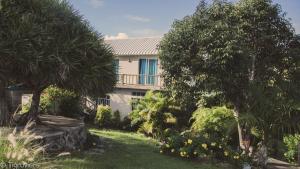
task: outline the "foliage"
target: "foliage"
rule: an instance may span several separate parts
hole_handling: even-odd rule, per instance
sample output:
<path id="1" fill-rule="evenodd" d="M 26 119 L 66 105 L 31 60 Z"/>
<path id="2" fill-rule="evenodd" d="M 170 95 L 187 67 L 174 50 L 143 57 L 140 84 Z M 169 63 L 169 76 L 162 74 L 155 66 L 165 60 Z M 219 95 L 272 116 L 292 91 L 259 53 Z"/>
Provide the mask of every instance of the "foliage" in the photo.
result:
<path id="1" fill-rule="evenodd" d="M 101 128 L 107 128 L 111 126 L 112 122 L 112 109 L 108 106 L 99 105 L 97 109 L 97 111 L 95 119 L 95 124 L 99 126 Z"/>
<path id="2" fill-rule="evenodd" d="M 189 159 L 212 159 L 210 160 L 216 159 L 230 162 L 236 165 L 241 165 L 245 162 L 250 162 L 249 160 L 250 158 L 244 155 L 241 151 L 233 149 L 231 146 L 227 145 L 227 142 L 223 140 L 216 141 L 212 140 L 202 133 L 186 131 L 182 133 L 166 131 L 165 139 L 162 143 L 160 152 Z"/>
<path id="3" fill-rule="evenodd" d="M 82 111 L 82 109 L 80 101 L 80 96 L 73 92 L 53 86 L 51 86 L 46 89 L 43 92 L 41 96 L 41 100 L 40 105 L 41 111 L 52 114 L 65 116 L 68 117 L 75 117 L 79 116 Z"/>
<path id="4" fill-rule="evenodd" d="M 39 164 L 43 159 L 44 147 L 37 144 L 33 143 L 34 138 L 35 140 L 35 135 L 30 133 L 29 131 L 23 130 L 23 131 L 16 135 L 12 134 L 4 134 L 0 135 L 0 146 L 1 144 L 0 153 L 0 162 L 9 163 L 15 163 L 30 164 L 31 166 Z M 26 125 L 30 125 L 32 124 L 28 124 Z"/>
<path id="5" fill-rule="evenodd" d="M 191 117 L 192 124 L 191 129 L 194 131 L 204 133 L 209 137 L 214 137 L 219 140 L 220 142 L 222 138 L 228 138 L 233 129 L 236 129 L 236 120 L 234 116 L 233 111 L 225 107 L 220 107 L 204 108 L 200 108 L 194 112 L 192 118 Z"/>
<path id="6" fill-rule="evenodd" d="M 296 135 L 289 135 L 285 136 L 283 140 L 285 144 L 285 145 L 287 148 L 287 152 L 284 153 L 285 158 L 290 162 L 296 162 L 299 149 L 300 141 L 300 135 L 298 134 L 294 134 Z"/>
<path id="7" fill-rule="evenodd" d="M 299 131 L 299 123 L 289 122 L 299 118 L 299 80 L 297 80 L 299 73 L 299 56 L 300 44 L 299 37 L 295 35 L 293 27 L 282 11 L 279 5 L 273 3 L 269 0 L 241 0 L 235 4 L 225 1 L 217 0 L 210 4 L 206 4 L 203 0 L 199 5 L 195 13 L 180 20 L 175 21 L 169 33 L 165 35 L 160 45 L 160 56 L 162 68 L 164 72 L 165 86 L 177 96 L 176 98 L 180 100 L 187 99 L 181 95 L 190 91 L 197 91 L 195 92 L 190 92 L 192 98 L 198 98 L 204 93 L 217 93 L 221 94 L 225 104 L 229 103 L 233 106 L 237 115 L 242 114 L 250 114 L 254 116 L 261 125 L 257 127 L 263 132 L 266 144 L 269 137 L 274 137 L 281 131 Z M 248 131 L 251 125 L 246 122 L 241 126 Z"/>
<path id="8" fill-rule="evenodd" d="M 112 115 L 111 122 L 112 120 L 112 127 L 117 129 L 121 128 L 121 119 L 119 110 L 117 110 L 113 112 Z"/>
<path id="9" fill-rule="evenodd" d="M 132 126 L 138 126 L 139 128 L 139 132 L 141 132 L 158 138 L 162 135 L 162 131 L 169 125 L 174 125 L 175 122 L 176 124 L 176 120 L 173 114 L 175 109 L 172 105 L 170 100 L 160 92 L 148 91 L 145 96 L 145 97 L 139 100 L 135 109 L 131 112 L 130 117 L 132 121 Z"/>
<path id="10" fill-rule="evenodd" d="M 37 117 L 41 91 L 51 85 L 57 85 L 60 87 L 71 90 L 84 95 L 102 95 L 113 90 L 113 87 L 116 81 L 113 64 L 113 54 L 110 47 L 104 43 L 104 39 L 102 35 L 94 31 L 78 12 L 71 7 L 66 0 L 24 0 L 20 1 L 16 0 L 8 0 L 6 1 L 1 1 L 0 20 L 0 72 L 5 71 L 14 80 L 25 85 L 33 91 L 33 97 L 28 119 L 36 119 Z"/>

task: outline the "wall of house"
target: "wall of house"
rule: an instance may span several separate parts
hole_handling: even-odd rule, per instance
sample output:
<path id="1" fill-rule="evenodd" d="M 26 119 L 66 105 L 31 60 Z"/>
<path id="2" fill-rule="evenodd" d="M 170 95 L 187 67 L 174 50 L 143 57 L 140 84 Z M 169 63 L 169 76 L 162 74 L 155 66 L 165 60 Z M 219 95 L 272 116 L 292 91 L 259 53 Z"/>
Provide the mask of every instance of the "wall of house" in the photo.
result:
<path id="1" fill-rule="evenodd" d="M 120 112 L 121 119 L 129 115 L 129 114 L 132 110 L 131 102 L 132 98 L 137 98 L 131 94 L 133 93 L 131 92 L 146 92 L 146 90 L 125 89 L 115 89 L 115 91 L 114 92 L 109 94 L 110 98 L 110 105 L 113 111 L 119 110 Z"/>

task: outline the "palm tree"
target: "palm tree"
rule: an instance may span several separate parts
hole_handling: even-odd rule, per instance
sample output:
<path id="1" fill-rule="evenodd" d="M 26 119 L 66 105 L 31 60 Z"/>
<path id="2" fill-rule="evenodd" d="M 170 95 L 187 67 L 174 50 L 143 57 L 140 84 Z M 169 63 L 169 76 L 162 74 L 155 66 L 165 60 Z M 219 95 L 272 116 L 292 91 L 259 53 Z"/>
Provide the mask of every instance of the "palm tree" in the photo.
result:
<path id="1" fill-rule="evenodd" d="M 1 12 L 0 29 L 6 34 L 1 34 L 0 41 L 0 56 L 5 59 L 9 59 L 13 65 L 9 71 L 10 76 L 18 82 L 26 85 L 32 90 L 33 94 L 31 106 L 28 115 L 28 120 L 37 120 L 41 92 L 50 85 L 58 85 L 61 87 L 70 89 L 85 94 L 103 94 L 112 90 L 115 83 L 115 77 L 112 60 L 113 60 L 113 55 L 109 47 L 105 45 L 102 36 L 93 30 L 89 25 L 66 1 L 56 0 L 24 0 L 22 1 L 14 0 L 1 1 Z"/>

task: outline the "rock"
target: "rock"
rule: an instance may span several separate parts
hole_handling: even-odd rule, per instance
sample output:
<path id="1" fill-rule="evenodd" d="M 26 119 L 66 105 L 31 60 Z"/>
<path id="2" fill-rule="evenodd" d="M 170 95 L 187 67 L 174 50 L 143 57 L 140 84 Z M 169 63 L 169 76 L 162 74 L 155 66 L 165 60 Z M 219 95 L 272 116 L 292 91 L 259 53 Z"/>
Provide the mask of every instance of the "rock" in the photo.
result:
<path id="1" fill-rule="evenodd" d="M 39 124 L 34 127 L 25 127 L 25 130 L 31 133 L 33 136 L 34 143 L 44 146 L 46 153 L 52 153 L 67 152 L 74 151 L 80 149 L 85 145 L 87 138 L 87 134 L 88 132 L 83 121 L 59 116 L 43 115 L 38 117 L 42 124 Z"/>
<path id="2" fill-rule="evenodd" d="M 57 157 L 61 157 L 70 156 L 72 154 L 69 152 L 64 152 L 59 154 L 58 153 Z"/>
<path id="3" fill-rule="evenodd" d="M 105 152 L 105 150 L 103 149 L 99 149 L 98 148 L 90 150 L 97 153 L 101 153 L 101 154 Z"/>

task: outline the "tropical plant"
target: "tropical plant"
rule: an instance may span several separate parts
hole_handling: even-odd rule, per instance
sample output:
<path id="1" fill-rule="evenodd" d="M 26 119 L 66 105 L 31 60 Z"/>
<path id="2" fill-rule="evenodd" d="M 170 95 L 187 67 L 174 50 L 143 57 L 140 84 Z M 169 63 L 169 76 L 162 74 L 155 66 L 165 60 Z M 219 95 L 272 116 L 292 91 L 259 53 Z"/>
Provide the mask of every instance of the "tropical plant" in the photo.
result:
<path id="1" fill-rule="evenodd" d="M 132 121 L 132 125 L 135 126 L 135 125 L 139 126 L 139 132 L 141 132 L 155 137 L 158 138 L 163 135 L 162 134 L 163 130 L 168 127 L 168 125 L 176 124 L 176 120 L 173 114 L 176 109 L 177 108 L 172 107 L 171 101 L 165 96 L 161 93 L 160 92 L 148 91 L 145 96 L 145 97 L 140 99 L 137 103 L 137 105 L 135 109 L 131 112 L 130 117 Z"/>
<path id="2" fill-rule="evenodd" d="M 3 64 L 12 64 L 6 70 L 10 76 L 19 83 L 22 83 L 30 88 L 33 93 L 32 102 L 28 116 L 29 120 L 36 120 L 38 115 L 38 108 L 42 91 L 50 85 L 56 85 L 63 88 L 72 90 L 83 95 L 102 95 L 112 90 L 116 80 L 113 65 L 113 55 L 111 49 L 104 42 L 103 36 L 94 31 L 78 12 L 71 7 L 66 1 L 56 0 L 26 0 L 22 1 L 14 0 L 9 0 L 5 1 L 1 1 L 1 8 L 0 13 L 1 17 L 0 24 L 0 57 L 1 69 Z M 10 61 L 5 63 L 6 59 Z"/>

